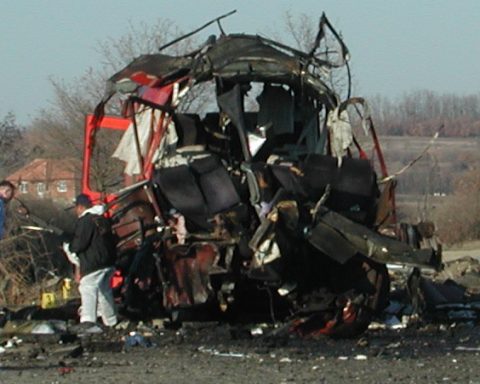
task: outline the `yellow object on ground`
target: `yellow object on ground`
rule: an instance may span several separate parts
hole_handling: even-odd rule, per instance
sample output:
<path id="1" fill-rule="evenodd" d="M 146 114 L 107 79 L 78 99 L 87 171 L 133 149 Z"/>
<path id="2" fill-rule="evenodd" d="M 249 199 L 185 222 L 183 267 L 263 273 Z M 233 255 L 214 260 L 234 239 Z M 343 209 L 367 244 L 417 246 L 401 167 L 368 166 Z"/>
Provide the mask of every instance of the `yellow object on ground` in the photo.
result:
<path id="1" fill-rule="evenodd" d="M 70 278 L 66 278 L 63 280 L 62 291 L 62 296 L 64 300 L 68 300 L 70 298 L 71 294 L 71 288 L 72 288 L 71 284 L 71 280 Z"/>
<path id="2" fill-rule="evenodd" d="M 51 308 L 55 306 L 56 304 L 56 296 L 54 292 L 43 292 L 41 298 L 41 307 L 42 309 Z"/>

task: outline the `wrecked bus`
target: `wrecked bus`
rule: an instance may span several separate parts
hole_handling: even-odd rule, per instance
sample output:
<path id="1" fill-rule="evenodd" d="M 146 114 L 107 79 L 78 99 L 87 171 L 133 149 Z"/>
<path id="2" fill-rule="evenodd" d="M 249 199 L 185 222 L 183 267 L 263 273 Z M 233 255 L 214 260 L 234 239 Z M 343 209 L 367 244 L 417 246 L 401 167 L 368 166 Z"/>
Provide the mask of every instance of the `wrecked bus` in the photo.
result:
<path id="1" fill-rule="evenodd" d="M 439 267 L 440 251 L 435 242 L 434 231 L 429 223 L 414 225 L 396 222 L 394 190 L 396 181 L 389 177 L 379 141 L 364 99 L 348 97 L 343 101 L 328 83 L 331 71 L 348 65 L 348 49 L 323 14 L 317 38 L 310 52 L 304 52 L 256 35 L 236 34 L 213 36 L 195 50 L 179 57 L 160 53 L 139 56 L 107 81 L 106 93 L 93 114 L 86 118 L 82 190 L 95 201 L 106 204 L 118 241 L 117 271 L 112 282 L 118 299 L 127 315 L 149 316 L 159 311 L 178 321 L 189 318 L 213 318 L 232 322 L 293 319 L 294 329 L 303 334 L 353 335 L 364 331 L 371 320 L 388 303 L 389 279 L 386 262 Z M 337 56 L 321 54 L 320 49 L 327 35 L 334 38 Z M 108 115 L 109 105 L 119 94 L 122 101 L 121 114 Z M 372 143 L 366 148 L 352 126 L 359 124 Z M 117 141 L 110 141 L 108 133 L 116 135 Z"/>

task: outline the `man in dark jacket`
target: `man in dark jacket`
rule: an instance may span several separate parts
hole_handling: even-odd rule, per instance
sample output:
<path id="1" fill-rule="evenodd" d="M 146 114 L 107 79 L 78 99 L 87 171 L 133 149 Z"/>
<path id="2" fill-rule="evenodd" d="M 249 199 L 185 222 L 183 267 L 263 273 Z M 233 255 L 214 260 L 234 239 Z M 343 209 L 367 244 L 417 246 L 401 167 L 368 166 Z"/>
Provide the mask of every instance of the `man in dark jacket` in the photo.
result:
<path id="1" fill-rule="evenodd" d="M 69 259 L 74 263 L 78 262 L 81 276 L 79 287 L 81 298 L 80 323 L 95 323 L 98 315 L 102 318 L 103 323 L 107 326 L 112 326 L 116 324 L 117 320 L 110 280 L 114 270 L 113 266 L 115 261 L 116 250 L 114 237 L 107 219 L 102 216 L 103 206 L 92 206 L 91 201 L 87 195 L 82 194 L 76 197 L 75 211 L 78 217 L 72 242 L 65 247 L 66 253 L 70 253 Z"/>
<path id="2" fill-rule="evenodd" d="M 0 182 L 0 239 L 4 238 L 5 215 L 5 206 L 13 197 L 15 189 L 14 185 L 8 181 L 4 180 Z"/>

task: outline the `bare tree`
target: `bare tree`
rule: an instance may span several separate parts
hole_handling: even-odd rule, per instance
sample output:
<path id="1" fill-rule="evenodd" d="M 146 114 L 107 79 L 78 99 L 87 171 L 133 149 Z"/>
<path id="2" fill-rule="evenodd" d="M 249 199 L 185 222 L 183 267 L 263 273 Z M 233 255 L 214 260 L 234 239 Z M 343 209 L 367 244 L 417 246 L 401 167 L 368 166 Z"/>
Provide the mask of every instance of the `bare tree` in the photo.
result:
<path id="1" fill-rule="evenodd" d="M 22 165 L 25 157 L 24 138 L 24 129 L 16 123 L 16 119 L 13 113 L 8 113 L 0 122 L 0 178 L 7 176 L 11 171 L 20 165 Z"/>
<path id="2" fill-rule="evenodd" d="M 126 33 L 118 38 L 108 37 L 96 44 L 96 50 L 99 58 L 97 67 L 87 69 L 82 75 L 70 82 L 54 78 L 50 79 L 55 94 L 50 107 L 44 110 L 34 119 L 28 134 L 28 141 L 32 156 L 40 156 L 54 158 L 67 158 L 82 159 L 85 115 L 92 113 L 96 105 L 104 95 L 106 80 L 116 72 L 141 54 L 157 53 L 160 46 L 170 41 L 182 33 L 174 23 L 165 19 L 160 19 L 154 25 L 140 24 L 136 25 L 130 24 L 126 25 Z M 106 142 L 107 148 L 98 147 L 94 158 L 92 171 L 97 184 L 102 186 L 111 184 L 106 160 L 107 153 L 111 153 L 111 142 Z M 191 48 L 192 39 L 187 39 L 171 47 L 166 53 L 173 54 L 179 54 L 183 53 Z M 107 112 L 115 114 L 119 112 L 120 103 L 109 103 L 113 107 Z M 100 180 L 104 176 L 108 179 Z"/>
<path id="3" fill-rule="evenodd" d="M 315 58 L 329 62 L 338 62 L 342 54 L 342 48 L 338 38 L 342 39 L 340 32 L 338 37 L 334 35 L 327 30 L 319 47 L 315 50 L 315 44 L 320 25 L 321 17 L 303 13 L 295 15 L 288 11 L 284 15 L 283 19 L 284 33 L 274 33 L 279 41 L 285 40 L 282 36 L 286 36 L 285 44 L 293 42 L 293 47 L 305 52 L 311 52 L 315 51 Z M 350 78 L 349 80 L 348 66 L 343 68 L 333 68 L 325 74 L 324 79 L 328 85 L 340 95 L 344 97 L 348 95 Z"/>
<path id="4" fill-rule="evenodd" d="M 294 41 L 296 48 L 308 53 L 312 49 L 318 30 L 318 25 L 319 21 L 318 19 L 304 13 L 298 15 L 294 15 L 288 10 L 284 15 L 284 29 L 288 36 Z"/>
<path id="5" fill-rule="evenodd" d="M 392 100 L 384 96 L 380 96 L 370 99 L 375 113 L 378 125 L 382 128 L 382 133 L 392 135 L 431 136 L 443 125 L 442 136 L 451 137 L 473 137 L 478 136 L 480 125 L 480 94 L 465 95 L 441 94 L 426 90 L 409 92 L 398 99 Z"/>

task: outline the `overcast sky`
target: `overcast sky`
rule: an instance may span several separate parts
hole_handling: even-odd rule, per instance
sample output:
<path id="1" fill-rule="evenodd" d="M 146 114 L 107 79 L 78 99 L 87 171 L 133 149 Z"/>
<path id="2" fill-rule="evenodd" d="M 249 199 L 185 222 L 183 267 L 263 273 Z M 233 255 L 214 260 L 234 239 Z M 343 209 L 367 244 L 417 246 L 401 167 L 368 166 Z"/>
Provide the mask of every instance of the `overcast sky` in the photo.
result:
<path id="1" fill-rule="evenodd" d="M 49 78 L 63 79 L 68 82 L 80 76 L 90 67 L 94 67 L 99 59 L 94 46 L 107 37 L 119 37 L 126 33 L 127 24 L 144 22 L 151 25 L 160 18 L 172 19 L 183 31 L 189 31 L 222 14 L 235 9 L 237 13 L 221 22 L 227 32 L 257 33 L 274 29 L 281 30 L 283 16 L 288 9 L 294 15 L 305 13 L 318 17 L 325 11 L 330 20 L 342 34 L 351 54 L 351 65 L 355 80 L 355 94 L 365 96 L 377 94 L 395 97 L 414 90 L 427 89 L 443 93 L 470 94 L 480 92 L 480 1 L 476 0 L 294 0 L 171 0 L 0 0 L 0 71 L 2 75 L 0 105 L 0 119 L 11 110 L 21 124 L 27 124 L 41 108 L 48 107 L 52 94 Z"/>

